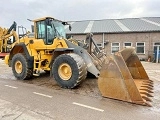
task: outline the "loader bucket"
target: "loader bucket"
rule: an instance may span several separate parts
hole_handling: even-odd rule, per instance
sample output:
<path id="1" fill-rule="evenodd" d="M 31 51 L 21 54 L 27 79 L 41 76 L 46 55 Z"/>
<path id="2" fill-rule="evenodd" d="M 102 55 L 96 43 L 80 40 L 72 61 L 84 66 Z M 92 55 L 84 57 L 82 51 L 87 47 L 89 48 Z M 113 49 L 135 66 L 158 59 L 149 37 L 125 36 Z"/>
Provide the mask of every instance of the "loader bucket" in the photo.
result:
<path id="1" fill-rule="evenodd" d="M 134 50 L 134 48 L 126 48 L 116 53 L 110 57 L 106 58 L 100 71 L 100 75 L 98 79 L 98 86 L 102 96 L 110 98 L 116 99 L 133 103 L 143 105 L 151 106 L 152 105 L 148 102 L 151 102 L 151 99 L 148 97 L 152 97 L 151 93 L 153 93 L 152 91 L 153 85 L 153 81 L 149 80 L 149 78 L 139 59 Z"/>

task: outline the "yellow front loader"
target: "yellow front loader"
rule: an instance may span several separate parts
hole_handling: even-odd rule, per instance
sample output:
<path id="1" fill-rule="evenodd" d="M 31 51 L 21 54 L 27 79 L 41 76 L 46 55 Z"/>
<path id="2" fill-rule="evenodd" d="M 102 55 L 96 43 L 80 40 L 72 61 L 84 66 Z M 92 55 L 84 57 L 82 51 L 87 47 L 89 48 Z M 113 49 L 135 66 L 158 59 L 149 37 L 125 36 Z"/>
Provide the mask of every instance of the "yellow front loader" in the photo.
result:
<path id="1" fill-rule="evenodd" d="M 5 61 L 12 69 L 14 76 L 18 79 L 22 80 L 27 79 L 31 79 L 33 75 L 40 76 L 40 71 L 43 70 L 50 73 L 50 74 L 59 85 L 64 88 L 74 88 L 80 84 L 84 80 L 85 80 L 88 72 L 94 75 L 98 80 L 98 86 L 102 96 L 129 102 L 144 105 L 150 105 L 147 101 L 151 101 L 149 97 L 151 96 L 152 84 L 153 83 L 148 77 L 133 48 L 127 48 L 123 50 L 118 52 L 111 56 L 106 56 L 100 51 L 95 42 L 92 38 L 92 34 L 88 34 L 86 41 L 84 43 L 71 39 L 66 39 L 65 31 L 64 26 L 68 24 L 70 29 L 72 27 L 66 22 L 60 21 L 55 19 L 51 17 L 46 17 L 34 20 L 34 33 L 30 33 L 23 37 L 19 40 L 15 42 L 10 54 L 5 57 Z"/>
<path id="2" fill-rule="evenodd" d="M 11 44 L 15 42 L 15 41 L 19 39 L 17 34 L 16 31 L 16 26 L 17 26 L 16 22 L 13 22 L 13 23 L 10 27 L 9 29 L 0 27 L 0 57 L 4 58 L 6 54 L 7 55 L 8 54 L 11 48 Z M 10 37 L 13 37 L 12 42 L 10 38 Z"/>

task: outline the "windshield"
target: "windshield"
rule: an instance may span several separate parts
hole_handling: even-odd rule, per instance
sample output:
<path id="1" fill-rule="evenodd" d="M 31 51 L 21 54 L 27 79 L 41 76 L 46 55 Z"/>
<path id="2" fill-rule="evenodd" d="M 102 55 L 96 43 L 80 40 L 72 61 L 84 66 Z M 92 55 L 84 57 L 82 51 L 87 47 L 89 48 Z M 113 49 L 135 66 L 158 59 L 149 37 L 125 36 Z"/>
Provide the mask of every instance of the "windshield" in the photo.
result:
<path id="1" fill-rule="evenodd" d="M 52 27 L 53 27 L 56 34 L 56 37 L 61 37 L 66 38 L 65 30 L 64 26 L 61 22 L 57 21 L 53 20 L 55 21 L 52 21 Z"/>
<path id="2" fill-rule="evenodd" d="M 64 26 L 62 23 L 62 22 L 54 20 L 49 20 L 48 24 L 46 19 L 46 21 L 43 20 L 41 21 L 36 22 L 37 26 L 36 24 L 37 28 L 37 38 L 39 39 L 43 39 L 45 44 L 53 44 L 53 41 L 56 37 L 61 38 L 66 38 Z"/>

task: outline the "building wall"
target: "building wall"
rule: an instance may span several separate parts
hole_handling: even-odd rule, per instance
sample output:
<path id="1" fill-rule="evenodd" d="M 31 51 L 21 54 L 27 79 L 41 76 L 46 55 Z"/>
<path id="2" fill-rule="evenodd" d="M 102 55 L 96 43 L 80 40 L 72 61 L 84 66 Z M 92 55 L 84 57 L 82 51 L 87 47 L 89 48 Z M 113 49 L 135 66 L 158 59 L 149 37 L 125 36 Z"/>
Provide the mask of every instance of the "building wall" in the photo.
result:
<path id="1" fill-rule="evenodd" d="M 103 37 L 104 39 L 104 41 L 109 41 L 108 44 L 105 45 L 104 52 L 108 55 L 112 54 L 111 53 L 111 43 L 116 42 L 120 43 L 120 49 L 123 49 L 124 45 L 124 42 L 131 42 L 133 47 L 136 47 L 136 42 L 144 42 L 145 44 L 145 54 L 137 54 L 140 59 L 144 59 L 147 60 L 149 56 L 152 56 L 153 58 L 153 48 L 154 48 L 153 46 L 155 42 L 160 42 L 160 32 L 152 32 L 148 33 L 122 33 L 106 34 L 106 32 L 103 36 L 103 33 L 99 34 L 95 34 L 93 35 L 93 39 L 98 43 L 102 43 L 103 41 Z M 83 34 L 81 35 L 73 35 L 73 38 L 81 40 L 84 40 L 86 37 L 87 36 Z"/>
<path id="2" fill-rule="evenodd" d="M 126 42 L 130 42 L 132 43 L 132 47 L 136 47 L 136 43 L 139 42 L 144 42 L 145 44 L 145 54 L 141 53 L 143 54 L 138 54 L 139 58 L 142 59 L 147 59 L 148 55 L 148 54 L 147 50 L 149 49 L 149 45 L 150 33 L 124 33 L 126 34 L 122 33 L 124 34 L 105 34 L 105 39 L 107 38 L 109 40 L 109 44 L 104 48 L 108 51 L 107 54 L 110 54 L 111 52 L 111 43 L 115 42 L 119 42 L 120 44 L 120 49 L 123 49 L 124 47 L 124 43 Z"/>

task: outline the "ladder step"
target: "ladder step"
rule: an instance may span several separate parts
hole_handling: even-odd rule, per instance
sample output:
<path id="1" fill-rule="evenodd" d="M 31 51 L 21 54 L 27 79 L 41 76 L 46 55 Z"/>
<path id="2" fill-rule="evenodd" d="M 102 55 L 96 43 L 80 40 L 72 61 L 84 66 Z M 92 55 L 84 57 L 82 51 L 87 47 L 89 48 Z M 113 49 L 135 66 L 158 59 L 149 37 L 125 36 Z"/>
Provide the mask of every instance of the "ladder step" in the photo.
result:
<path id="1" fill-rule="evenodd" d="M 34 76 L 40 76 L 40 74 L 36 73 L 34 74 L 32 75 Z"/>

